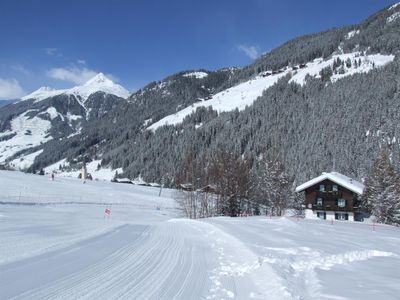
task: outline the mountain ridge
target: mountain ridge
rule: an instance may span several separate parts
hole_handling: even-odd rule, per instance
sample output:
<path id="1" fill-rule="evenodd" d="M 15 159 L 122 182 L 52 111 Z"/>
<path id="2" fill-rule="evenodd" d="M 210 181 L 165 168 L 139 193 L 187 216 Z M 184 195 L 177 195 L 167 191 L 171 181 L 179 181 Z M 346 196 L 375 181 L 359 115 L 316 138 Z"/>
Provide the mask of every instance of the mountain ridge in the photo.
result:
<path id="1" fill-rule="evenodd" d="M 99 91 L 115 95 L 122 98 L 128 98 L 131 93 L 120 85 L 116 84 L 102 73 L 98 73 L 82 85 L 73 87 L 68 89 L 62 89 L 58 90 L 50 87 L 41 87 L 37 90 L 21 98 L 21 100 L 26 100 L 35 99 L 36 101 L 40 101 L 45 99 L 51 97 L 57 96 L 61 94 L 72 94 L 76 96 L 79 96 L 85 101 L 91 94 Z"/>

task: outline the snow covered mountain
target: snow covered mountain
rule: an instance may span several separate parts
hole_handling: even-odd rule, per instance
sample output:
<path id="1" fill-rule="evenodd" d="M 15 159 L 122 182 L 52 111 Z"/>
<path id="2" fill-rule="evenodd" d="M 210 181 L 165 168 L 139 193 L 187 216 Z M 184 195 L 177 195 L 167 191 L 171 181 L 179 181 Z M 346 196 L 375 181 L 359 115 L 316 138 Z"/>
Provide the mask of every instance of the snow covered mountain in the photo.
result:
<path id="1" fill-rule="evenodd" d="M 121 86 L 113 82 L 103 74 L 99 73 L 83 85 L 63 90 L 57 90 L 47 87 L 43 87 L 24 97 L 19 101 L 0 110 L 0 164 L 7 162 L 11 168 L 20 169 L 26 169 L 30 167 L 36 156 L 43 152 L 43 146 L 46 142 L 59 140 L 70 137 L 79 133 L 84 125 L 90 120 L 98 119 L 121 103 L 125 102 L 130 93 Z"/>
<path id="2" fill-rule="evenodd" d="M 127 90 L 120 85 L 115 83 L 106 77 L 103 73 L 99 73 L 94 77 L 86 82 L 84 85 L 71 88 L 70 89 L 60 90 L 53 89 L 49 87 L 42 87 L 28 95 L 23 97 L 22 100 L 26 100 L 35 99 L 36 101 L 40 101 L 50 97 L 53 97 L 59 95 L 74 95 L 83 102 L 85 102 L 91 94 L 98 92 L 103 92 L 107 94 L 111 94 L 123 98 L 127 98 L 130 94 Z"/>

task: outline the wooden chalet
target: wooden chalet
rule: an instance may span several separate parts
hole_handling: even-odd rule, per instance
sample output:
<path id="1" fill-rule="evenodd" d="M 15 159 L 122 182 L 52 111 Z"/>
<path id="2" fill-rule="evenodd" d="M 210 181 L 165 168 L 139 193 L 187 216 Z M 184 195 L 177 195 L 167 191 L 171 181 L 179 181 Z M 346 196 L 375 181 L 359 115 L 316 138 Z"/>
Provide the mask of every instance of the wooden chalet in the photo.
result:
<path id="1" fill-rule="evenodd" d="M 351 178 L 337 172 L 333 172 L 329 173 L 323 173 L 319 176 L 304 183 L 296 188 L 296 192 L 305 192 L 305 197 L 306 217 L 316 217 L 330 220 L 334 219 L 338 220 L 361 221 L 363 215 L 360 209 L 360 196 L 362 195 L 364 188 L 363 184 Z"/>

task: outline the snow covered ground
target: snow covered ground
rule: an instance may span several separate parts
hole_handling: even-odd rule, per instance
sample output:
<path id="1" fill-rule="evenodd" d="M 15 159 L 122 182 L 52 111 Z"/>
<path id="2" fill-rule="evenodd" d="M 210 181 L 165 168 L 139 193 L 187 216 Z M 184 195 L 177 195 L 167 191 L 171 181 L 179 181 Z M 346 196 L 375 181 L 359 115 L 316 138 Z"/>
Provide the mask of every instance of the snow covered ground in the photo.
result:
<path id="1" fill-rule="evenodd" d="M 237 299 L 397 299 L 400 292 L 400 229 L 384 225 L 374 228 L 369 224 L 336 222 L 265 217 L 233 218 L 223 217 L 200 220 L 181 219 L 172 198 L 174 191 L 163 188 L 160 198 L 158 188 L 95 181 L 84 184 L 79 180 L 62 178 L 51 181 L 48 176 L 31 175 L 15 172 L 0 171 L 0 299 Z M 104 217 L 105 207 L 111 208 L 111 217 Z"/>
<path id="2" fill-rule="evenodd" d="M 86 165 L 87 171 L 92 176 L 93 180 L 98 180 L 111 181 L 115 176 L 116 172 L 119 174 L 123 173 L 123 168 L 113 169 L 111 167 L 107 168 L 103 167 L 104 168 L 99 168 L 100 163 L 101 165 L 101 160 L 95 160 L 90 162 Z M 62 171 L 58 168 L 61 166 L 69 166 L 69 163 L 65 160 L 67 159 L 63 159 L 51 165 L 44 168 L 45 173 L 48 174 L 54 173 L 58 177 L 79 178 L 78 177 L 81 172 L 81 169 L 79 169 L 68 171 Z"/>

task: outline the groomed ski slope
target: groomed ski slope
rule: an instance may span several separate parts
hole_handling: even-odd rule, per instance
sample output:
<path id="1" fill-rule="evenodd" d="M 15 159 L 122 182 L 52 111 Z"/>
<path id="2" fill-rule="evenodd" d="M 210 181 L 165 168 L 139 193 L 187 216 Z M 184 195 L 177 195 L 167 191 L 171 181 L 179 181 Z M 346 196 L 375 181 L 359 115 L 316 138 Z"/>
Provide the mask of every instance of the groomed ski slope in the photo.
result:
<path id="1" fill-rule="evenodd" d="M 198 220 L 187 220 L 180 217 L 172 198 L 174 191 L 163 188 L 160 198 L 158 188 L 95 181 L 84 184 L 80 180 L 61 178 L 52 181 L 47 177 L 0 170 L 0 299 L 273 299 L 397 299 L 400 292 L 400 228 L 380 225 L 374 229 L 369 224 L 333 222 L 316 220 L 298 220 L 294 218 L 271 218 L 265 217 L 233 218 L 223 217 Z M 105 207 L 111 208 L 111 217 L 104 217 Z"/>

